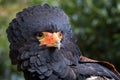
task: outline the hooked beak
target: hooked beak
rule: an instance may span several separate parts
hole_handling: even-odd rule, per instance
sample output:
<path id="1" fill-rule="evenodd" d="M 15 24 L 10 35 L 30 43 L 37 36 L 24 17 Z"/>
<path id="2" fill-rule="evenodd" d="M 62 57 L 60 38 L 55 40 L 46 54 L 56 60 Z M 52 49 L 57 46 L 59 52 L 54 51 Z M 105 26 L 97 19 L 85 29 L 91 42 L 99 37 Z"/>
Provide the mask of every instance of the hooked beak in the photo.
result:
<path id="1" fill-rule="evenodd" d="M 40 42 L 40 46 L 43 46 L 44 45 L 48 47 L 57 47 L 59 50 L 61 47 L 61 42 L 62 36 L 61 32 L 52 32 L 54 33 L 46 32 L 42 32 L 42 36 L 40 37 L 41 36 L 36 36 L 36 37 L 39 41 Z"/>

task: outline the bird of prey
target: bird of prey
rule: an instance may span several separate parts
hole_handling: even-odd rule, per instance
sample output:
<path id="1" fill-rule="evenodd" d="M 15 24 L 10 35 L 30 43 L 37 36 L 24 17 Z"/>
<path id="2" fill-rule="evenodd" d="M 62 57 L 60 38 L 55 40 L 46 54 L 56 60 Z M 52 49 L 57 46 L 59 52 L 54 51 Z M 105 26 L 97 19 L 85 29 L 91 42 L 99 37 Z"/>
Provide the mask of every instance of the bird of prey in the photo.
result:
<path id="1" fill-rule="evenodd" d="M 72 31 L 71 28 L 67 15 L 60 9 L 58 7 L 52 6 L 46 4 L 42 6 L 38 5 L 27 8 L 20 12 L 16 14 L 16 18 L 15 18 L 11 21 L 7 30 L 7 36 L 10 43 L 10 57 L 12 64 L 17 65 L 18 70 L 23 72 L 24 74 L 25 80 L 120 80 L 120 75 L 114 67 L 113 65 L 107 62 L 94 60 L 88 58 L 83 56 L 80 51 L 78 46 L 76 45 L 77 40 Z"/>

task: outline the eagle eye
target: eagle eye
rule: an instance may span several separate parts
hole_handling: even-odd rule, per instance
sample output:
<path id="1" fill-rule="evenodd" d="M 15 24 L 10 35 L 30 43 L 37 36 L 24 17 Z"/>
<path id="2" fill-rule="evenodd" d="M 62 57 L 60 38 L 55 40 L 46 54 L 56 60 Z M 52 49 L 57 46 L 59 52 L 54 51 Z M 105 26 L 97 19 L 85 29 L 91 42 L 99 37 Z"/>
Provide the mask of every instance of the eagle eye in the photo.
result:
<path id="1" fill-rule="evenodd" d="M 41 32 L 37 32 L 35 35 L 38 37 L 42 37 L 43 35 L 43 33 Z"/>

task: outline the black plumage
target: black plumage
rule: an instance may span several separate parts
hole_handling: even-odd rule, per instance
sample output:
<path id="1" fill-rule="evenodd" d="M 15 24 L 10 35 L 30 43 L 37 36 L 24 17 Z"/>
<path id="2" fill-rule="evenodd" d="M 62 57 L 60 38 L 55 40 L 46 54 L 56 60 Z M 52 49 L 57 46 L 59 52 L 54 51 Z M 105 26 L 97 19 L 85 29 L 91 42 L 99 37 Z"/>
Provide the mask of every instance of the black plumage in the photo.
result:
<path id="1" fill-rule="evenodd" d="M 25 80 L 86 80 L 92 76 L 97 76 L 104 79 L 105 78 L 109 79 L 120 80 L 120 78 L 119 74 L 116 73 L 105 66 L 96 61 L 84 61 L 80 59 L 80 56 L 82 56 L 78 46 L 76 44 L 76 39 L 72 32 L 71 27 L 69 23 L 68 18 L 64 12 L 60 9 L 57 7 L 50 7 L 50 6 L 46 4 L 42 6 L 39 5 L 27 8 L 22 11 L 18 13 L 17 12 L 16 18 L 12 20 L 12 21 L 9 25 L 8 30 L 7 28 L 8 39 L 10 43 L 10 57 L 12 64 L 14 64 L 18 66 L 18 70 L 22 71 L 24 72 Z M 54 48 L 56 47 L 39 46 L 39 42 L 36 38 L 36 33 L 39 32 L 57 32 L 59 31 L 62 33 L 63 37 L 61 42 L 61 44 L 62 42 L 61 49 Z"/>

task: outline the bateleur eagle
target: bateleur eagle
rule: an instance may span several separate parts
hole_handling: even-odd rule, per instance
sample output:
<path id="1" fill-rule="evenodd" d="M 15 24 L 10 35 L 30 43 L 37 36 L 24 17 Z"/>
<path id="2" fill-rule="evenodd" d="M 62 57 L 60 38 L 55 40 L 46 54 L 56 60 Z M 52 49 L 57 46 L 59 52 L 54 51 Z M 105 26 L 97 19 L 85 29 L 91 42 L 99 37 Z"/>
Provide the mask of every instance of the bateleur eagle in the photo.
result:
<path id="1" fill-rule="evenodd" d="M 18 13 L 17 12 L 16 18 L 13 19 L 9 25 L 7 32 L 8 39 L 10 43 L 10 57 L 12 64 L 17 65 L 19 71 L 23 71 L 25 79 L 26 80 L 120 80 L 120 75 L 116 70 L 113 65 L 107 62 L 94 60 L 88 58 L 83 56 L 82 55 L 76 43 L 77 40 L 72 32 L 70 23 L 69 23 L 67 15 L 60 9 L 57 7 L 52 7 L 46 4 L 42 6 L 39 5 L 27 8 L 22 11 Z"/>

